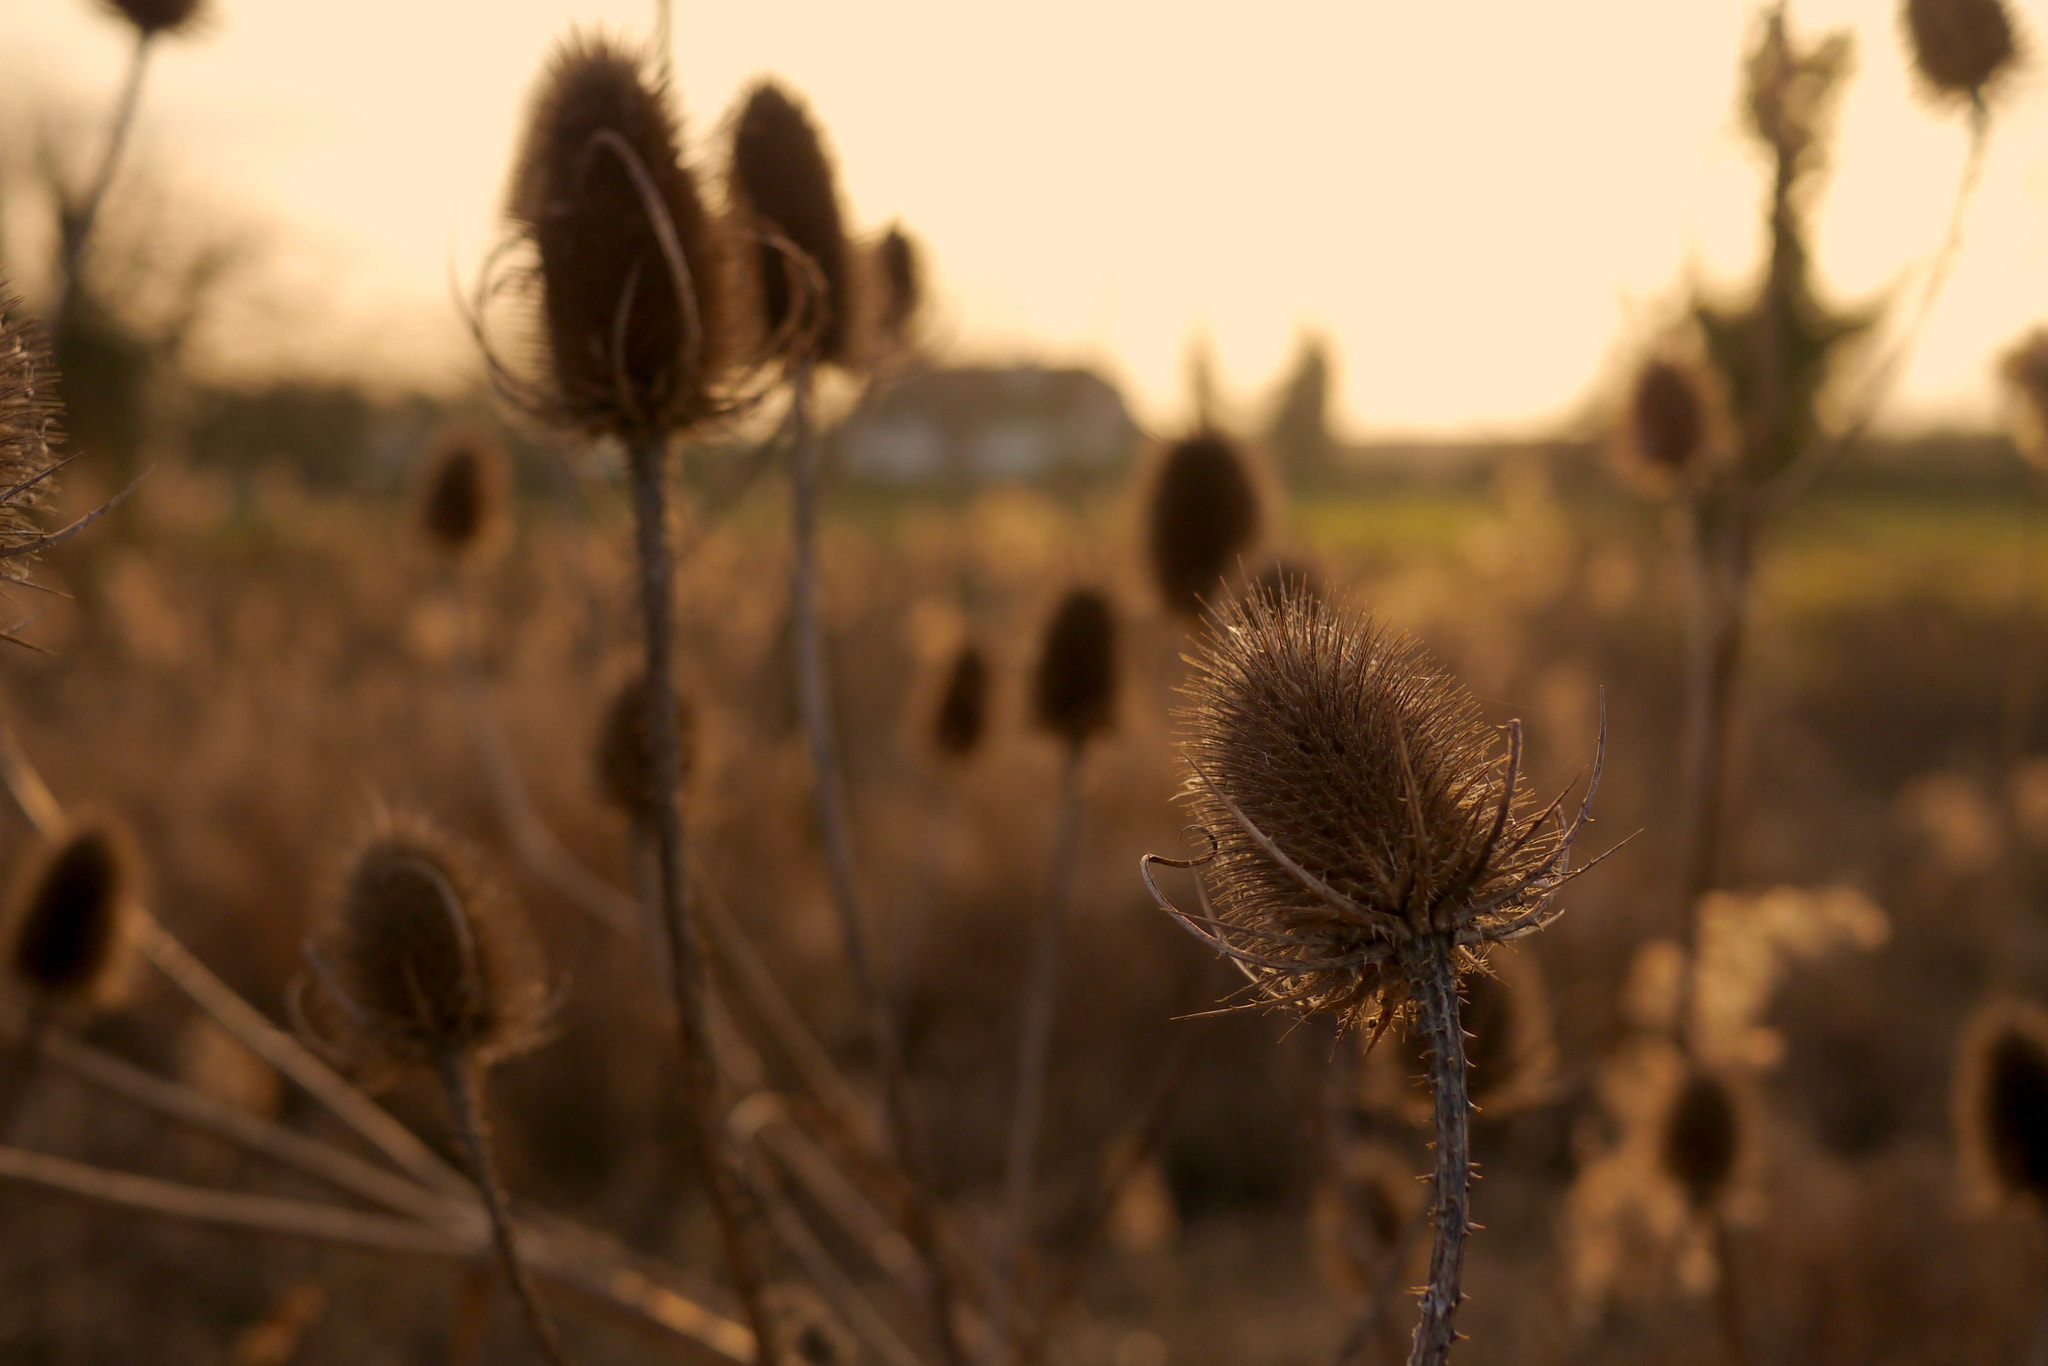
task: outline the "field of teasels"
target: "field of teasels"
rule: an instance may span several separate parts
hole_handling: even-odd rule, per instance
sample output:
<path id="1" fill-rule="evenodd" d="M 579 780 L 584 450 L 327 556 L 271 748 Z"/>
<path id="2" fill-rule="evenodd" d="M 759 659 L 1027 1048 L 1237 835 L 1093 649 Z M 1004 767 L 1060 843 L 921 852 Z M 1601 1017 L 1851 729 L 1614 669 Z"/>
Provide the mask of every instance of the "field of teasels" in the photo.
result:
<path id="1" fill-rule="evenodd" d="M 1312 376 L 1260 431 L 1215 419 L 1146 438 L 1116 477 L 885 493 L 838 467 L 835 424 L 944 355 L 915 236 L 842 221 L 837 179 L 861 170 L 799 93 L 769 80 L 748 91 L 699 165 L 679 158 L 680 93 L 630 41 L 572 32 L 539 70 L 495 252 L 469 305 L 485 387 L 463 403 L 413 403 L 341 451 L 317 408 L 228 398 L 184 374 L 146 310 L 119 190 L 157 46 L 206 36 L 196 0 L 109 0 L 136 56 L 102 145 L 50 179 L 55 260 L 15 260 L 0 329 L 0 569 L 13 605 L 0 659 L 0 1363 L 795 1362 L 819 1366 L 1166 1366 L 1170 1363 L 1968 1363 L 2048 1360 L 2048 651 L 2044 644 L 2048 335 L 1984 340 L 2012 395 L 2011 435 L 1871 441 L 1866 434 L 1966 233 L 1952 233 L 1904 296 L 1852 308 L 1815 287 L 1806 234 L 1851 53 L 1767 5 L 1738 56 L 1767 247 L 1747 288 L 1676 305 L 1610 394 L 1601 426 L 1431 475 L 1334 466 Z M 1900 47 L 1936 117 L 1959 125 L 1958 219 L 2027 49 L 2002 0 L 1908 0 Z"/>

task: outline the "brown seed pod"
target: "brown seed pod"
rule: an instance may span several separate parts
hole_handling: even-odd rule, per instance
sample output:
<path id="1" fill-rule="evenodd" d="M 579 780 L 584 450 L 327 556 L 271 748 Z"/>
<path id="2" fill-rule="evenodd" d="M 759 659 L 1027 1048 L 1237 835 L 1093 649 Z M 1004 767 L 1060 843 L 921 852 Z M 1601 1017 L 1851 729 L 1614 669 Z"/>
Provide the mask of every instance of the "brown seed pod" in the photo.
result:
<path id="1" fill-rule="evenodd" d="M 1710 1072 L 1694 1069 L 1673 1094 L 1662 1120 L 1658 1154 L 1663 1171 L 1683 1190 L 1691 1207 L 1698 1212 L 1712 1208 L 1729 1183 L 1741 1151 L 1741 1125 L 1737 1106 L 1726 1084 Z"/>
<path id="2" fill-rule="evenodd" d="M 596 746 L 596 768 L 599 792 L 607 803 L 636 820 L 652 823 L 658 798 L 646 731 L 647 684 L 644 675 L 636 675 L 620 687 L 606 713 Z M 676 699 L 679 752 L 678 782 L 687 785 L 697 757 L 695 715 L 687 699 L 679 694 Z"/>
<path id="3" fill-rule="evenodd" d="M 1930 91 L 1938 98 L 1958 99 L 1981 105 L 1987 91 L 2016 64 L 2019 56 L 2013 25 L 2003 0 L 1906 0 L 1901 7 L 1901 20 L 1916 69 Z"/>
<path id="4" fill-rule="evenodd" d="M 1215 596 L 1222 580 L 1259 532 L 1260 508 L 1244 451 L 1235 441 L 1214 431 L 1202 431 L 1169 447 L 1156 475 L 1148 509 L 1148 545 L 1156 582 L 1168 609 L 1193 618 L 1200 614 L 1204 600 Z"/>
<path id="5" fill-rule="evenodd" d="M 148 37 L 179 32 L 188 28 L 200 14 L 205 5 L 205 0 L 102 0 L 105 10 L 129 22 L 140 34 Z"/>
<path id="6" fill-rule="evenodd" d="M 1394 959 L 1421 936 L 1449 935 L 1461 954 L 1536 932 L 1556 916 L 1553 897 L 1577 873 L 1568 859 L 1600 776 L 1598 756 L 1576 816 L 1565 822 L 1564 797 L 1538 809 L 1521 781 L 1519 727 L 1509 725 L 1506 756 L 1469 691 L 1430 661 L 1414 641 L 1356 611 L 1296 591 L 1278 599 L 1258 592 L 1230 599 L 1212 612 L 1184 687 L 1182 754 L 1189 770 L 1182 796 L 1212 847 L 1196 860 L 1214 903 L 1214 919 L 1180 912 L 1152 882 L 1151 865 L 1176 862 L 1148 855 L 1145 876 L 1156 901 L 1189 931 L 1238 963 L 1266 1000 L 1304 1013 L 1333 1012 L 1348 1024 L 1401 1010 L 1407 999 Z"/>
<path id="7" fill-rule="evenodd" d="M 22 985 L 50 1000 L 71 1004 L 107 1005 L 118 996 L 129 945 L 127 927 L 137 904 L 140 860 L 126 826 L 110 815 L 88 815 L 73 819 L 64 834 L 42 846 L 22 869 L 9 900 L 5 939 L 8 971 Z"/>
<path id="8" fill-rule="evenodd" d="M 1965 1174 L 1976 1195 L 1986 1203 L 2021 1201 L 2048 1208 L 2048 1013 L 2032 1003 L 1996 1001 L 1980 1010 L 1964 1033 L 1956 1071 L 1954 1116 Z"/>
<path id="9" fill-rule="evenodd" d="M 977 749 L 986 731 L 990 671 L 982 652 L 971 643 L 962 646 L 948 669 L 944 688 L 933 718 L 932 735 L 933 744 L 941 754 L 954 758 L 967 758 Z"/>
<path id="10" fill-rule="evenodd" d="M 511 482 L 509 462 L 502 443 L 486 430 L 466 424 L 446 428 L 431 441 L 424 458 L 416 498 L 417 525 L 430 549 L 445 562 L 459 566 L 480 566 L 495 557 L 509 540 L 511 517 Z"/>
<path id="11" fill-rule="evenodd" d="M 1033 702 L 1036 724 L 1077 747 L 1113 724 L 1117 684 L 1116 627 L 1114 612 L 1106 595 L 1092 589 L 1073 589 L 1061 601 L 1044 633 L 1034 684 Z"/>
<path id="12" fill-rule="evenodd" d="M 722 411 L 719 381 L 732 348 L 725 251 L 691 173 L 680 161 L 681 131 L 663 82 L 648 71 L 642 58 L 601 35 L 576 34 L 558 49 L 534 96 L 524 143 L 515 167 L 507 211 L 514 227 L 536 250 L 548 379 L 525 397 L 536 415 L 577 431 L 641 439 L 694 426 Z"/>
<path id="13" fill-rule="evenodd" d="M 32 511 L 50 487 L 48 472 L 56 462 L 53 451 L 60 441 L 59 419 L 61 412 L 45 339 L 21 312 L 21 301 L 9 295 L 0 281 L 0 548 L 17 545 L 35 534 Z"/>
<path id="14" fill-rule="evenodd" d="M 539 1042 L 549 998 L 536 950 L 503 895 L 481 876 L 474 855 L 433 824 L 415 815 L 379 813 L 356 843 L 329 889 L 322 925 L 306 951 L 347 1045 L 373 1058 L 403 1063 L 439 1065 L 454 1057 L 486 1065 Z"/>
<path id="15" fill-rule="evenodd" d="M 923 302 L 923 271 L 916 246 L 900 225 L 893 225 L 875 248 L 879 279 L 883 295 L 877 319 L 886 338 L 899 345 L 903 344 Z"/>
<path id="16" fill-rule="evenodd" d="M 851 261 L 832 165 L 809 113 L 801 103 L 773 81 L 764 81 L 748 93 L 734 128 L 731 169 L 732 193 L 762 238 L 755 249 L 765 326 L 770 334 L 812 338 L 812 352 L 821 362 L 845 362 L 853 352 Z"/>

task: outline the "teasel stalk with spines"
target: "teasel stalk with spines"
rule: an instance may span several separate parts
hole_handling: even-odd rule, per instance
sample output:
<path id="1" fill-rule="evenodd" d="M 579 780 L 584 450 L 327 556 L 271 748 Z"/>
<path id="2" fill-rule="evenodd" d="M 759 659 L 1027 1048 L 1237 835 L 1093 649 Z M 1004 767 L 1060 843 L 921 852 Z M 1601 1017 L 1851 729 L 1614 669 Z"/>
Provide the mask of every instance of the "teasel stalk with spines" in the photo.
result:
<path id="1" fill-rule="evenodd" d="M 733 198 L 752 237 L 764 334 L 788 340 L 792 469 L 792 622 L 796 697 L 812 760 L 814 813 L 853 981 L 876 1055 L 891 1144 L 907 1180 L 906 1231 L 928 1268 L 935 1341 L 951 1366 L 965 1366 L 966 1354 L 959 1341 L 952 1272 L 938 1244 L 936 1199 L 924 1139 L 911 1108 L 899 1039 L 879 978 L 854 865 L 853 833 L 832 708 L 820 599 L 818 529 L 822 452 L 812 413 L 813 386 L 819 366 L 851 364 L 858 355 L 851 260 L 831 161 L 808 109 L 772 80 L 751 89 L 734 122 L 730 176 Z"/>
<path id="2" fill-rule="evenodd" d="M 1539 808 L 1523 786 L 1519 724 L 1509 724 L 1504 757 L 1470 693 L 1426 658 L 1414 642 L 1357 611 L 1296 592 L 1280 597 L 1255 592 L 1228 600 L 1210 613 L 1184 688 L 1185 799 L 1209 848 L 1192 859 L 1145 855 L 1140 868 L 1149 893 L 1183 928 L 1238 967 L 1263 1004 L 1380 1032 L 1402 1019 L 1428 1039 L 1435 1133 L 1434 1242 L 1409 1357 L 1411 1366 L 1436 1366 L 1449 1358 L 1469 1228 L 1469 1097 L 1457 978 L 1479 965 L 1489 945 L 1534 935 L 1557 917 L 1557 893 L 1600 860 L 1574 869 L 1570 853 L 1588 818 L 1604 752 L 1604 717 L 1585 796 L 1568 819 L 1566 791 Z M 1182 910 L 1158 888 L 1154 866 L 1196 869 L 1203 888 L 1200 915 Z"/>
<path id="3" fill-rule="evenodd" d="M 1022 1021 L 1004 1176 L 1004 1206 L 998 1254 L 995 1260 L 997 1332 L 992 1335 L 990 1366 L 998 1366 L 1006 1349 L 1005 1330 L 1016 1336 L 1012 1323 L 1022 1261 L 1029 1237 L 1034 1166 L 1041 1130 L 1059 983 L 1064 924 L 1073 889 L 1084 815 L 1082 780 L 1088 747 L 1114 723 L 1118 673 L 1116 618 L 1109 597 L 1095 588 L 1075 588 L 1063 596 L 1045 628 L 1033 681 L 1033 723 L 1061 742 L 1064 752 L 1054 837 L 1035 932 Z"/>
<path id="4" fill-rule="evenodd" d="M 470 853 L 422 817 L 379 811 L 355 844 L 334 881 L 320 927 L 306 949 L 335 1047 L 378 1065 L 429 1068 L 443 1089 L 473 1183 L 489 1219 L 500 1264 L 543 1355 L 557 1366 L 568 1361 L 554 1325 L 540 1303 L 522 1257 L 492 1151 L 482 1097 L 482 1080 L 494 1063 L 533 1046 L 542 1037 L 551 995 L 531 945 L 499 892 L 483 879 Z"/>
<path id="5" fill-rule="evenodd" d="M 736 1180 L 723 1154 L 715 1064 L 710 1055 L 707 990 L 690 904 L 685 833 L 679 801 L 680 743 L 672 700 L 677 694 L 667 488 L 670 443 L 733 410 L 732 373 L 738 344 L 723 241 L 681 153 L 681 132 L 666 83 L 649 73 L 642 57 L 601 36 L 574 35 L 559 49 L 537 90 L 509 196 L 511 225 L 536 254 L 545 369 L 538 382 L 521 382 L 493 361 L 494 376 L 539 415 L 588 438 L 615 436 L 625 446 L 634 512 L 648 707 L 646 725 L 661 906 L 698 1165 L 717 1220 L 729 1266 L 763 1363 L 773 1363 L 774 1344 L 761 1302 L 763 1284 Z"/>

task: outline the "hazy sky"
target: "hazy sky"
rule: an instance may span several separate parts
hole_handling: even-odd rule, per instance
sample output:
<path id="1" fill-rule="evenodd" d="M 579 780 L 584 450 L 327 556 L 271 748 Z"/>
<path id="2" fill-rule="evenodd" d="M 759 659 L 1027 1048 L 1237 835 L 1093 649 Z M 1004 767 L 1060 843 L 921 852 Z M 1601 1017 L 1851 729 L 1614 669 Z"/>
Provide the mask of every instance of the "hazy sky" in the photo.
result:
<path id="1" fill-rule="evenodd" d="M 1753 8 L 1742 0 L 1487 0 L 1455 6 L 1372 0 L 1263 0 L 1251 5 L 1062 0 L 1003 6 L 947 0 L 768 0 L 712 6 L 677 0 L 674 62 L 692 143 L 715 162 L 725 109 L 752 77 L 773 72 L 808 94 L 836 149 L 853 221 L 874 228 L 900 216 L 929 247 L 949 350 L 963 356 L 1091 360 L 1108 368 L 1155 422 L 1184 414 L 1189 338 L 1206 334 L 1229 397 L 1251 405 L 1282 371 L 1303 328 L 1328 334 L 1343 366 L 1339 419 L 1354 433 L 1528 431 L 1584 406 L 1681 297 L 1686 279 L 1737 280 L 1757 253 L 1760 168 L 1736 129 L 1734 74 Z M 449 280 L 470 280 L 497 233 L 503 181 L 530 84 L 556 38 L 578 22 L 645 34 L 653 0 L 220 0 L 202 36 L 160 46 L 144 97 L 138 149 L 196 201 L 273 226 L 268 280 L 299 325 L 263 350 L 447 386 L 475 374 Z M 1797 31 L 1852 27 L 1858 56 L 1816 238 L 1824 281 L 1846 298 L 1910 292 L 1938 245 L 1966 148 L 1962 117 L 1916 100 L 1888 0 L 1798 0 Z M 1993 356 L 2048 309 L 2048 61 L 2019 80 L 2002 106 L 1960 261 L 1891 408 L 1906 419 L 1994 417 Z M 129 38 L 89 0 L 0 0 L 0 115 L 18 129 L 30 104 L 52 101 L 95 119 L 117 89 Z"/>

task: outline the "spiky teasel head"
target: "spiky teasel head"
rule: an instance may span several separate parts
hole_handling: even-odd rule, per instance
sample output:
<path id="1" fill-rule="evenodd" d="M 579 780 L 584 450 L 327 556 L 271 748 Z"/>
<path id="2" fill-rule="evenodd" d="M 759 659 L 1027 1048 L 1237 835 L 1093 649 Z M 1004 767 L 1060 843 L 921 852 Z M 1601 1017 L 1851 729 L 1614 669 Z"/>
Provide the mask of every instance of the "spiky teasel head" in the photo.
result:
<path id="1" fill-rule="evenodd" d="M 645 675 L 635 675 L 619 688 L 606 712 L 595 750 L 598 790 L 606 802 L 639 822 L 653 823 L 659 798 L 654 775 L 646 727 L 648 690 Z M 686 698 L 679 693 L 675 699 L 678 743 L 678 782 L 686 785 L 695 766 L 697 739 L 694 711 Z"/>
<path id="2" fill-rule="evenodd" d="M 911 330 L 923 303 L 924 285 L 921 258 L 915 243 L 899 224 L 890 226 L 875 248 L 877 281 L 881 296 L 877 310 L 877 321 L 885 339 L 899 349 L 909 346 Z"/>
<path id="3" fill-rule="evenodd" d="M 55 389 L 55 375 L 44 338 L 22 312 L 20 299 L 10 296 L 0 280 L 0 551 L 20 545 L 36 534 L 31 512 L 49 488 L 49 475 L 56 463 L 52 450 L 60 442 L 59 421 L 61 409 Z"/>
<path id="4" fill-rule="evenodd" d="M 2037 328 L 2003 354 L 1998 368 L 2011 397 L 2014 440 L 2021 454 L 2037 467 L 2048 469 L 2048 328 Z"/>
<path id="5" fill-rule="evenodd" d="M 103 6 L 108 12 L 125 20 L 145 38 L 185 31 L 198 19 L 207 0 L 103 0 Z"/>
<path id="6" fill-rule="evenodd" d="M 1413 640 L 1353 608 L 1295 592 L 1243 594 L 1214 608 L 1183 690 L 1184 799 L 1210 848 L 1191 861 L 1146 856 L 1144 878 L 1156 901 L 1193 934 L 1236 962 L 1267 1001 L 1306 1014 L 1331 1012 L 1347 1024 L 1395 1017 L 1407 1002 L 1395 957 L 1420 937 L 1448 937 L 1469 966 L 1482 946 L 1532 935 L 1556 917 L 1555 896 L 1578 873 L 1569 860 L 1600 775 L 1599 750 L 1578 813 L 1567 821 L 1564 795 L 1538 806 L 1521 780 L 1519 723 L 1509 724 L 1505 747 L 1467 689 L 1433 663 Z M 1215 917 L 1184 913 L 1160 892 L 1151 872 L 1154 864 L 1199 868 Z"/>
<path id="7" fill-rule="evenodd" d="M 18 984 L 55 1004 L 105 1006 L 119 998 L 131 947 L 129 926 L 139 904 L 140 857 L 126 825 L 112 815 L 88 813 L 71 818 L 65 830 L 39 847 L 20 870 L 8 901 L 4 939 L 8 973 Z"/>
<path id="8" fill-rule="evenodd" d="M 1919 75 L 1935 98 L 1963 101 L 1981 110 L 1988 92 L 2017 64 L 2020 55 L 2012 21 L 2003 0 L 1904 0 L 1900 16 Z"/>
<path id="9" fill-rule="evenodd" d="M 340 1033 L 339 1050 L 368 1060 L 439 1066 L 453 1060 L 482 1065 L 524 1050 L 541 1039 L 550 995 L 536 949 L 503 894 L 484 877 L 474 854 L 431 822 L 415 814 L 383 811 L 374 815 L 332 877 L 321 922 L 306 950 L 323 997 L 321 1014 Z"/>
<path id="10" fill-rule="evenodd" d="M 1114 611 L 1106 595 L 1094 589 L 1076 588 L 1066 593 L 1046 627 L 1034 679 L 1033 706 L 1035 723 L 1077 749 L 1114 723 L 1117 683 L 1116 624 Z"/>
<path id="11" fill-rule="evenodd" d="M 1730 426 L 1723 388 L 1712 369 L 1694 357 L 1668 352 L 1654 354 L 1644 361 L 1632 379 L 1616 435 L 1616 457 L 1625 476 L 1652 492 L 1662 494 L 1681 488 L 1698 488 L 1726 461 Z"/>
<path id="12" fill-rule="evenodd" d="M 1153 481 L 1147 513 L 1148 551 L 1161 596 L 1169 609 L 1190 618 L 1199 617 L 1204 601 L 1215 596 L 1221 582 L 1256 537 L 1260 527 L 1259 499 L 1245 451 L 1236 441 L 1214 430 L 1204 430 L 1172 444 L 1165 452 Z"/>
<path id="13" fill-rule="evenodd" d="M 962 645 L 947 669 L 944 684 L 932 722 L 932 743 L 941 754 L 951 758 L 962 759 L 971 756 L 978 747 L 987 730 L 988 697 L 991 681 L 988 664 L 980 649 L 970 642 Z"/>
<path id="14" fill-rule="evenodd" d="M 1693 1212 L 1712 1210 L 1729 1187 L 1742 1153 L 1742 1126 L 1740 1109 L 1728 1083 L 1711 1071 L 1696 1066 L 1689 1070 L 1670 1096 L 1659 1122 L 1657 1155 L 1661 1171 L 1680 1188 Z"/>
<path id="15" fill-rule="evenodd" d="M 445 563 L 459 567 L 482 566 L 496 557 L 509 540 L 511 528 L 511 478 L 509 462 L 502 443 L 490 432 L 468 423 L 446 427 L 433 438 L 425 452 L 415 497 L 415 520 L 428 547 Z"/>
<path id="16" fill-rule="evenodd" d="M 1955 1125 L 1965 1184 L 1976 1203 L 1988 1207 L 2020 1203 L 2048 1211 L 2048 1012 L 2031 1002 L 2000 1000 L 1981 1008 L 1964 1031 L 1958 1054 L 1953 1103 Z"/>
<path id="17" fill-rule="evenodd" d="M 721 386 L 733 346 L 726 252 L 691 172 L 680 159 L 681 131 L 667 89 L 642 56 L 599 34 L 574 34 L 557 50 L 535 93 L 509 194 L 508 219 L 536 253 L 544 378 L 523 382 L 495 367 L 512 396 L 540 418 L 585 434 L 645 439 L 694 427 L 727 409 Z"/>
<path id="18" fill-rule="evenodd" d="M 832 164 L 817 128 L 804 104 L 773 81 L 763 81 L 748 93 L 734 126 L 731 168 L 732 194 L 757 240 L 753 251 L 765 327 L 771 337 L 791 337 L 798 351 L 826 363 L 845 363 L 854 353 L 851 255 L 843 222 Z"/>

